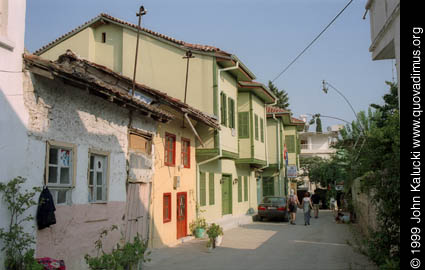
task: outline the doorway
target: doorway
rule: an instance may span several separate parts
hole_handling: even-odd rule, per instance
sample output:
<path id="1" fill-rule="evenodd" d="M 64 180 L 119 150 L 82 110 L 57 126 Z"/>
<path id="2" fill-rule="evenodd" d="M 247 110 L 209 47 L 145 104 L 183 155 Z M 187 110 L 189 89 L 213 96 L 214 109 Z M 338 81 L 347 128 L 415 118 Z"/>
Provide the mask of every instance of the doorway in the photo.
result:
<path id="1" fill-rule="evenodd" d="M 187 236 L 187 192 L 181 192 L 177 193 L 177 205 L 176 203 L 177 209 L 177 239 Z"/>

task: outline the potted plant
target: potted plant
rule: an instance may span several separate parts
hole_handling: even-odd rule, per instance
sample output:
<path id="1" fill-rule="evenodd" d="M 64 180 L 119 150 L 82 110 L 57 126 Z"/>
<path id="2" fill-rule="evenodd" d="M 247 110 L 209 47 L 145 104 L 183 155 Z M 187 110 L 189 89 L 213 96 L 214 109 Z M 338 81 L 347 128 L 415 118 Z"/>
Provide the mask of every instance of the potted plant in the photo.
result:
<path id="1" fill-rule="evenodd" d="M 216 245 L 216 242 L 218 237 L 223 235 L 223 228 L 218 225 L 214 223 L 213 223 L 207 228 L 206 232 L 208 236 L 209 240 L 206 246 L 212 249 L 215 249 Z"/>
<path id="2" fill-rule="evenodd" d="M 195 235 L 196 238 L 201 238 L 205 235 L 205 231 L 207 227 L 206 221 L 205 218 L 199 217 L 198 217 L 189 224 L 189 228 L 191 232 Z"/>

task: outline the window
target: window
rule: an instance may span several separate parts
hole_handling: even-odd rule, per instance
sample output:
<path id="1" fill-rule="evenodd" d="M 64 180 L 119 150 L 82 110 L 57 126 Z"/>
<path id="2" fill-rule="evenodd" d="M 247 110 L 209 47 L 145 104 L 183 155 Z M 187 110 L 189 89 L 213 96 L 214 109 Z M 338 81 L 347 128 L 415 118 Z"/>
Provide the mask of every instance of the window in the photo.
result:
<path id="1" fill-rule="evenodd" d="M 181 146 L 181 153 L 182 163 L 185 169 L 186 168 L 190 168 L 190 140 L 188 139 L 182 138 L 181 141 L 182 141 Z"/>
<path id="2" fill-rule="evenodd" d="M 255 140 L 259 140 L 259 136 L 258 123 L 258 115 L 255 114 Z"/>
<path id="3" fill-rule="evenodd" d="M 209 205 L 214 205 L 215 203 L 215 192 L 214 173 L 210 173 L 209 176 Z"/>
<path id="4" fill-rule="evenodd" d="M 130 131 L 129 138 L 129 149 L 136 153 L 141 153 L 150 155 L 151 154 L 152 144 L 152 139 L 151 135 L 145 134 L 140 134 L 140 132 L 136 133 L 137 132 Z"/>
<path id="5" fill-rule="evenodd" d="M 235 128 L 235 103 L 233 99 L 229 97 L 228 100 L 228 106 L 229 124 L 229 128 Z"/>
<path id="6" fill-rule="evenodd" d="M 238 130 L 239 138 L 249 138 L 249 112 L 239 112 L 238 115 Z"/>
<path id="7" fill-rule="evenodd" d="M 286 135 L 285 137 L 285 141 L 287 148 L 288 153 L 295 153 L 295 136 L 293 135 Z"/>
<path id="8" fill-rule="evenodd" d="M 171 193 L 164 193 L 163 198 L 163 223 L 166 223 L 171 221 Z"/>
<path id="9" fill-rule="evenodd" d="M 70 204 L 71 200 L 71 188 L 73 187 L 74 179 L 74 146 L 70 144 L 50 142 L 47 143 L 46 162 L 46 178 L 45 183 L 49 188 L 53 197 L 55 204 Z"/>
<path id="10" fill-rule="evenodd" d="M 263 179 L 263 196 L 274 196 L 274 179 L 270 177 Z"/>
<path id="11" fill-rule="evenodd" d="M 104 31 L 102 34 L 102 43 L 106 43 L 106 34 Z"/>
<path id="12" fill-rule="evenodd" d="M 172 134 L 166 133 L 165 136 L 165 159 L 164 164 L 167 166 L 174 166 L 175 164 L 175 156 L 176 148 L 175 144 L 176 140 L 176 136 Z"/>
<path id="13" fill-rule="evenodd" d="M 244 201 L 248 201 L 248 194 L 249 196 L 248 191 L 248 176 L 244 176 Z"/>
<path id="14" fill-rule="evenodd" d="M 107 201 L 107 166 L 108 168 L 107 160 L 107 156 L 100 155 L 94 154 L 90 154 L 89 167 L 89 179 L 88 183 L 89 195 L 89 202 L 95 203 L 96 202 L 103 202 Z"/>
<path id="15" fill-rule="evenodd" d="M 263 118 L 260 118 L 260 130 L 261 138 L 261 142 L 264 142 L 264 122 Z"/>
<path id="16" fill-rule="evenodd" d="M 226 94 L 222 92 L 221 93 L 221 124 L 225 126 L 226 126 L 227 122 L 227 101 Z"/>
<path id="17" fill-rule="evenodd" d="M 200 206 L 205 206 L 206 204 L 206 176 L 205 172 L 200 172 Z"/>
<path id="18" fill-rule="evenodd" d="M 243 185 L 242 181 L 242 177 L 240 175 L 238 178 L 238 202 L 242 202 L 242 185 Z"/>

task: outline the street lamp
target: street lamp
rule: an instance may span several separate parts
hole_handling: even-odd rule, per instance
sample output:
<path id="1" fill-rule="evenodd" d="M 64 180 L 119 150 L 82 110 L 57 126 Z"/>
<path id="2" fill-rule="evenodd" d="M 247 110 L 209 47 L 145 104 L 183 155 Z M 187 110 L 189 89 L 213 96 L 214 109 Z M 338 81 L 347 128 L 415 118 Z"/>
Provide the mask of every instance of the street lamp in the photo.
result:
<path id="1" fill-rule="evenodd" d="M 327 94 L 330 87 L 334 90 L 340 95 L 341 95 L 348 104 L 353 112 L 361 129 L 361 131 L 364 135 L 364 130 L 362 124 L 358 118 L 357 114 L 354 109 L 353 107 L 347 98 L 336 88 L 328 82 L 327 82 L 324 80 L 322 80 L 322 89 L 325 94 Z M 327 87 L 328 85 L 329 87 Z"/>

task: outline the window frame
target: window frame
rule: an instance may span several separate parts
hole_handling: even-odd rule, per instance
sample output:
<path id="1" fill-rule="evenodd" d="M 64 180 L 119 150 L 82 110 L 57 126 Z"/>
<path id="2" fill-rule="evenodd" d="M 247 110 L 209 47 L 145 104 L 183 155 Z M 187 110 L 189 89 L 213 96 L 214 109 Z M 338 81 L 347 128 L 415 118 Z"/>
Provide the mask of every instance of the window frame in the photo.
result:
<path id="1" fill-rule="evenodd" d="M 109 199 L 109 184 L 110 162 L 110 152 L 103 151 L 95 149 L 89 149 L 88 156 L 88 172 L 87 176 L 88 198 L 88 202 L 92 204 L 101 203 L 107 203 Z M 96 200 L 90 200 L 90 184 L 91 160 L 91 156 L 94 156 L 103 157 L 105 161 L 104 163 L 103 176 L 104 180 L 104 184 L 102 184 L 102 192 L 104 192 L 104 200 L 97 200 L 97 191 L 94 192 Z M 94 185 L 95 181 L 95 178 L 93 178 L 93 187 L 95 190 L 98 186 L 99 185 Z"/>
<path id="2" fill-rule="evenodd" d="M 184 168 L 190 168 L 191 164 L 191 159 L 190 152 L 191 140 L 183 137 L 181 139 L 181 164 L 182 164 Z M 187 161 L 188 163 L 186 165 L 184 161 L 185 155 L 187 155 Z M 185 153 L 184 149 L 185 151 L 184 146 L 186 142 L 187 144 L 187 150 Z"/>
<path id="3" fill-rule="evenodd" d="M 164 154 L 164 165 L 174 167 L 176 163 L 176 135 L 166 132 L 165 133 L 165 137 Z M 168 148 L 167 139 L 168 138 L 172 138 L 174 139 L 173 142 L 171 149 Z M 170 163 L 168 158 L 171 150 L 172 152 L 172 162 Z"/>
<path id="4" fill-rule="evenodd" d="M 250 138 L 250 118 L 250 112 L 238 112 L 238 137 L 241 139 L 245 139 Z M 242 131 L 245 126 L 246 126 L 246 133 L 245 135 Z M 242 123 L 242 121 L 245 119 L 246 121 L 246 123 Z M 242 115 L 246 115 L 246 119 L 245 116 Z"/>
<path id="5" fill-rule="evenodd" d="M 52 194 L 54 201 L 55 205 L 68 205 L 72 204 L 72 190 L 75 186 L 76 173 L 77 155 L 77 148 L 75 144 L 68 143 L 51 140 L 46 140 L 45 166 L 45 170 L 44 185 L 48 187 Z M 50 164 L 50 149 L 58 149 L 58 157 L 57 163 L 59 163 L 59 150 L 66 150 L 70 151 L 71 155 L 69 162 L 71 164 L 68 166 L 70 175 L 69 180 L 69 184 L 58 184 L 58 180 L 60 183 L 60 174 L 61 173 L 57 174 L 57 179 L 56 183 L 49 183 L 49 179 L 50 167 L 55 167 L 60 168 L 59 164 Z M 65 191 L 65 202 L 59 204 L 58 201 L 59 191 Z M 58 165 L 56 166 L 50 166 L 52 165 Z"/>
<path id="6" fill-rule="evenodd" d="M 172 194 L 169 192 L 163 194 L 163 223 L 168 223 L 172 221 Z M 167 206 L 168 208 L 167 214 L 168 216 L 167 218 L 165 214 L 167 209 L 166 210 L 166 205 L 165 200 L 167 196 L 169 198 Z"/>

